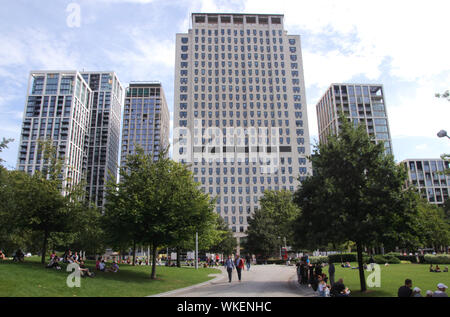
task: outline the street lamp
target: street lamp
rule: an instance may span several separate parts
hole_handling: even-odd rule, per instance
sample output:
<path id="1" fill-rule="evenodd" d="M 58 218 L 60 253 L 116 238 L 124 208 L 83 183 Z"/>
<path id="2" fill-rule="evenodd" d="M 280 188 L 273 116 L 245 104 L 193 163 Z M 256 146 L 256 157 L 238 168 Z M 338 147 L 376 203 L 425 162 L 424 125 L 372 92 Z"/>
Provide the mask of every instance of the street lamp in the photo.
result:
<path id="1" fill-rule="evenodd" d="M 446 137 L 450 139 L 450 136 L 448 136 L 447 131 L 443 130 L 440 130 L 437 134 L 438 137 L 441 138 Z"/>

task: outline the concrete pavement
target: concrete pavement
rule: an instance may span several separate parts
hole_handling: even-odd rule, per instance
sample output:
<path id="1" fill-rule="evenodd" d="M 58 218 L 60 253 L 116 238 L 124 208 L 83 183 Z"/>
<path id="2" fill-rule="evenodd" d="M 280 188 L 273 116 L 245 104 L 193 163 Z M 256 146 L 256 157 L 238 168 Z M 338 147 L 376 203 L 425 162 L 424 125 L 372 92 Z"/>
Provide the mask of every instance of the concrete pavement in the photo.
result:
<path id="1" fill-rule="evenodd" d="M 315 296 L 315 293 L 309 288 L 300 287 L 297 281 L 296 268 L 292 266 L 272 265 L 259 265 L 251 267 L 250 271 L 242 271 L 242 282 L 238 281 L 236 270 L 233 270 L 233 276 L 231 284 L 228 281 L 228 274 L 224 268 L 220 268 L 222 273 L 211 281 L 183 289 L 157 295 L 155 296 L 170 297 L 294 297 Z"/>

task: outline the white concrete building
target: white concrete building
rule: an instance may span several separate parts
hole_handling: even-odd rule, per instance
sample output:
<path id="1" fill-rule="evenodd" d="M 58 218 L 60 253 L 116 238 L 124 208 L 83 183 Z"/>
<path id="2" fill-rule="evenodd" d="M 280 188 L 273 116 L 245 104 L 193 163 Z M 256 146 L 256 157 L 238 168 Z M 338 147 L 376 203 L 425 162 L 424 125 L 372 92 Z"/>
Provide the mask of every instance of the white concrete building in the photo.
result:
<path id="1" fill-rule="evenodd" d="M 408 186 L 413 186 L 417 188 L 423 198 L 427 199 L 431 203 L 436 204 L 441 207 L 445 201 L 449 198 L 450 186 L 450 176 L 443 175 L 443 171 L 449 168 L 449 162 L 439 159 L 406 159 L 399 164 L 403 164 L 408 172 Z"/>
<path id="2" fill-rule="evenodd" d="M 85 150 L 87 154 L 86 193 L 86 198 L 90 201 L 94 203 L 100 208 L 104 207 L 105 201 L 105 186 L 110 179 L 110 175 L 116 176 L 117 172 L 119 155 L 119 145 L 121 114 L 124 97 L 124 90 L 116 74 L 112 71 L 103 71 L 101 72 L 81 72 L 81 75 L 92 90 L 92 98 L 89 131 L 89 141 L 86 145 Z"/>
<path id="3" fill-rule="evenodd" d="M 327 90 L 316 106 L 320 142 L 326 142 L 327 138 L 330 134 L 338 134 L 339 130 L 339 125 L 338 120 L 340 111 L 355 124 L 365 124 L 368 135 L 374 138 L 378 144 L 383 142 L 386 154 L 393 154 L 388 118 L 386 110 L 385 99 L 382 85 L 376 84 L 345 84 L 332 84 Z"/>
<path id="4" fill-rule="evenodd" d="M 311 173 L 311 167 L 306 158 L 310 153 L 310 146 L 300 35 L 289 35 L 284 28 L 284 16 L 273 14 L 217 14 L 193 13 L 192 26 L 187 33 L 176 34 L 175 92 L 174 97 L 174 159 L 190 164 L 196 180 L 204 191 L 217 198 L 216 211 L 223 217 L 237 237 L 244 237 L 249 217 L 259 205 L 259 201 L 266 189 L 294 191 L 301 180 Z"/>
<path id="5" fill-rule="evenodd" d="M 51 139 L 58 152 L 59 157 L 64 159 L 63 176 L 63 188 L 80 182 L 86 170 L 86 161 L 87 157 L 85 149 L 89 136 L 90 109 L 92 92 L 89 86 L 78 71 L 32 71 L 30 74 L 18 154 L 17 169 L 32 174 L 36 171 L 45 168 L 42 155 L 38 153 L 38 140 L 46 140 Z"/>

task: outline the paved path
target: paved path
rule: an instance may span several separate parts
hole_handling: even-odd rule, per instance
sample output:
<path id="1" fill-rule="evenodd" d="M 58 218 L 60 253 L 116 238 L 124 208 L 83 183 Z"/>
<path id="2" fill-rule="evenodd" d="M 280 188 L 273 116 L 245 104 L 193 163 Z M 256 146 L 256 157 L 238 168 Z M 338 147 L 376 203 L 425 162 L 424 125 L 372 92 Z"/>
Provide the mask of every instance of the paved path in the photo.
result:
<path id="1" fill-rule="evenodd" d="M 242 271 L 242 283 L 237 280 L 237 272 L 233 270 L 233 278 L 231 283 L 228 282 L 228 276 L 225 270 L 221 267 L 222 273 L 210 283 L 203 283 L 203 285 L 191 287 L 187 289 L 161 294 L 158 296 L 185 297 L 293 297 L 312 296 L 316 295 L 310 289 L 301 287 L 298 285 L 295 267 L 291 266 L 290 267 L 278 265 L 260 265 L 251 267 L 250 271 Z"/>

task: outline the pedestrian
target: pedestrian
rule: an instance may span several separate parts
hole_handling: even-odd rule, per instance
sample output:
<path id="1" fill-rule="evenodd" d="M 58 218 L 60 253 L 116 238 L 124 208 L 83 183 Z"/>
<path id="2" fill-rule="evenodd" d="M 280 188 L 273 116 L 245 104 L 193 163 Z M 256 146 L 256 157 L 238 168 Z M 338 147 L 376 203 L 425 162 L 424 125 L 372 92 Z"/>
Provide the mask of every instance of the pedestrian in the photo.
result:
<path id="1" fill-rule="evenodd" d="M 251 270 L 250 269 L 251 263 L 252 258 L 251 258 L 250 254 L 247 254 L 246 259 L 246 261 L 247 271 Z"/>
<path id="2" fill-rule="evenodd" d="M 232 260 L 230 255 L 229 255 L 227 260 L 225 261 L 224 266 L 226 267 L 228 274 L 229 279 L 229 283 L 231 283 L 232 279 L 232 272 L 235 266 L 233 260 Z"/>
<path id="3" fill-rule="evenodd" d="M 441 283 L 440 282 L 437 286 L 438 290 L 437 290 L 433 293 L 433 297 L 448 297 L 448 293 L 447 295 L 446 290 L 448 288 L 445 284 Z"/>
<path id="4" fill-rule="evenodd" d="M 237 254 L 236 253 L 235 265 L 239 281 L 240 283 L 241 281 L 241 276 L 242 270 L 244 267 L 244 260 Z"/>
<path id="5" fill-rule="evenodd" d="M 328 261 L 330 262 L 329 265 L 328 271 L 329 275 L 330 285 L 333 286 L 335 278 L 335 267 L 333 262 L 332 261 Z"/>
<path id="6" fill-rule="evenodd" d="M 405 281 L 405 285 L 400 287 L 398 291 L 398 297 L 411 297 L 412 293 L 411 286 L 412 288 L 412 282 L 410 279 L 406 279 Z"/>

